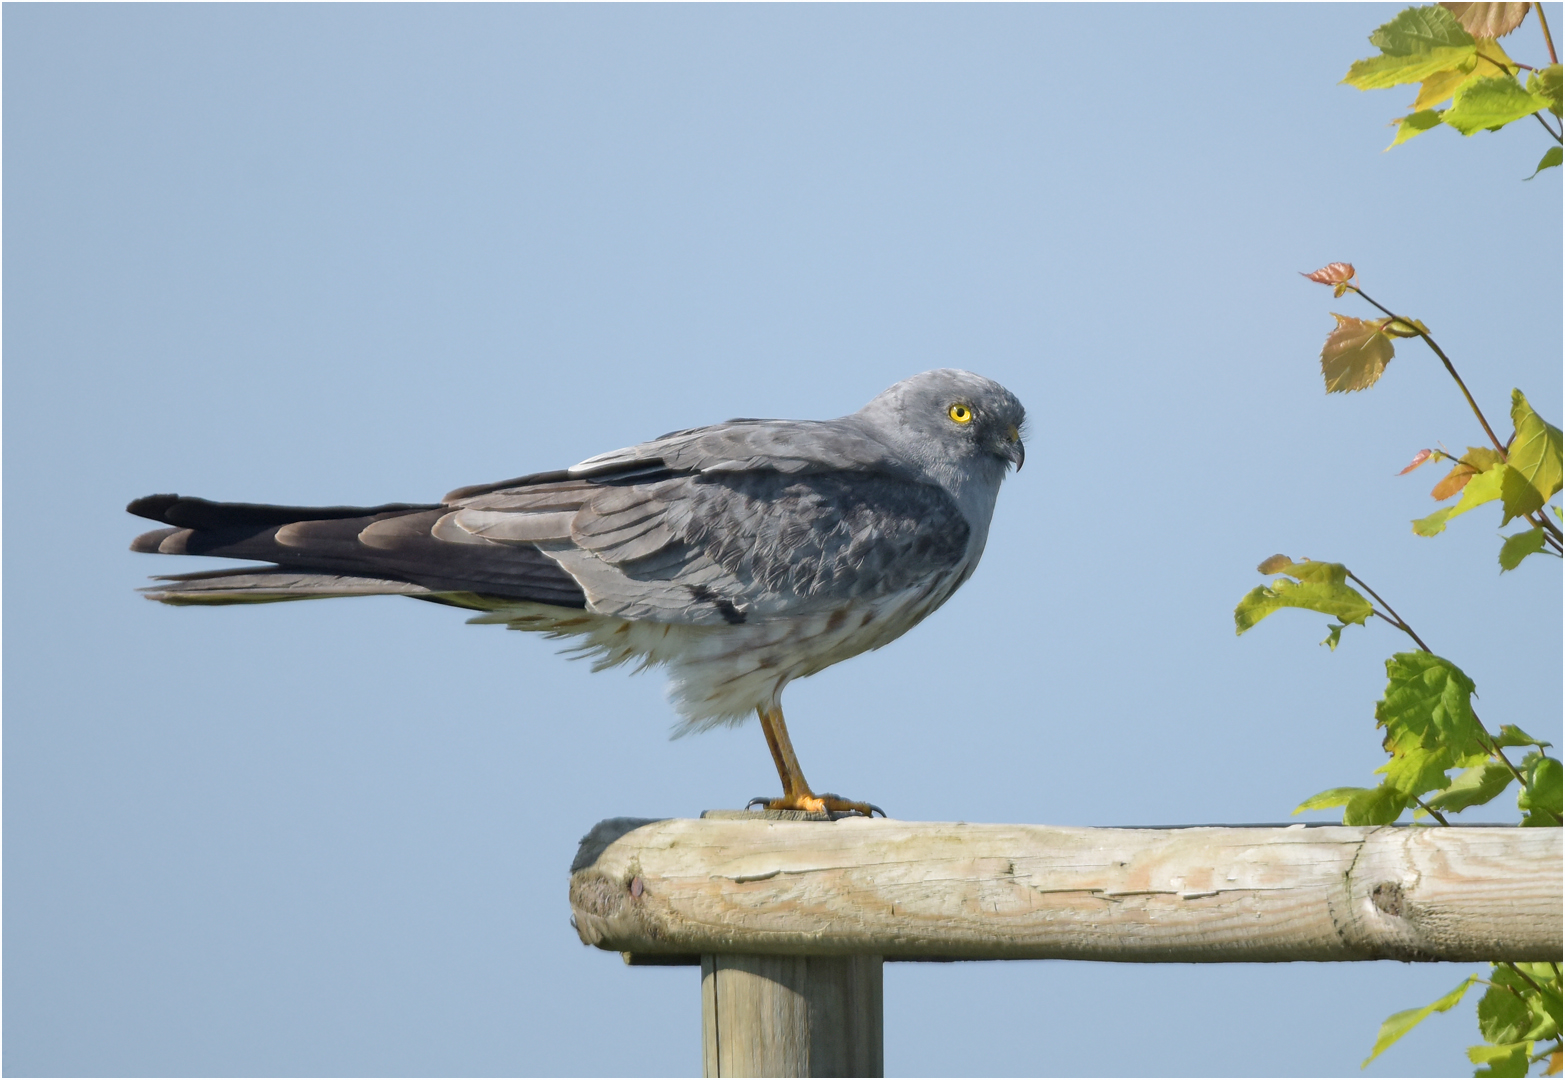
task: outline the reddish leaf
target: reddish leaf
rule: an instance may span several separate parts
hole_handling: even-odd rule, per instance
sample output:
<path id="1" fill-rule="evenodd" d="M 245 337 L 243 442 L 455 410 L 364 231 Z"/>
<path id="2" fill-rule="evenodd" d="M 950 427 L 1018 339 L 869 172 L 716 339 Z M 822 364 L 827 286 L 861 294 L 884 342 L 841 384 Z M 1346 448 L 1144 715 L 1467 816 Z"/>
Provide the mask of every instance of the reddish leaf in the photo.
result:
<path id="1" fill-rule="evenodd" d="M 1440 6 L 1451 12 L 1463 29 L 1475 38 L 1490 39 L 1501 37 L 1515 30 L 1523 21 L 1531 5 L 1527 3 L 1501 2 L 1442 2 Z"/>
<path id="2" fill-rule="evenodd" d="M 1463 490 L 1472 477 L 1494 466 L 1502 460 L 1499 454 L 1491 448 L 1481 447 L 1469 447 L 1468 452 L 1461 457 L 1453 468 L 1431 491 L 1431 495 L 1435 500 L 1440 501 L 1450 498 Z"/>
<path id="3" fill-rule="evenodd" d="M 1464 462 L 1458 462 L 1452 469 L 1431 491 L 1431 497 L 1438 501 L 1442 501 L 1453 496 L 1462 490 L 1468 482 L 1479 471 Z"/>
<path id="4" fill-rule="evenodd" d="M 1428 461 L 1433 453 L 1432 449 L 1423 449 L 1416 454 L 1409 465 L 1403 469 L 1396 475 L 1404 475 L 1415 470 Z"/>
<path id="5" fill-rule="evenodd" d="M 1327 337 L 1321 353 L 1321 365 L 1327 393 L 1363 390 L 1374 384 L 1381 376 L 1394 353 L 1393 341 L 1383 331 L 1385 320 L 1363 320 L 1332 313 L 1339 325 Z"/>
<path id="6" fill-rule="evenodd" d="M 1301 275 L 1312 281 L 1323 284 L 1336 285 L 1347 282 L 1355 276 L 1354 268 L 1351 263 L 1334 262 L 1316 271 L 1307 273 L 1301 272 Z"/>

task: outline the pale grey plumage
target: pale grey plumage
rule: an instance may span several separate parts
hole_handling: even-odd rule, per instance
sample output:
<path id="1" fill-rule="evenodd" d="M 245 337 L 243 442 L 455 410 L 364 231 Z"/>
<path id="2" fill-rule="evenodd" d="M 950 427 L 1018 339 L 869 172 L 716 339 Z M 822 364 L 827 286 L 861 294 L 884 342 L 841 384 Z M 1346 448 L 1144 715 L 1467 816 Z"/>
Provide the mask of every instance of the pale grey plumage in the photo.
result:
<path id="1" fill-rule="evenodd" d="M 589 459 L 567 470 L 455 491 L 439 504 L 319 510 L 218 504 L 163 495 L 137 501 L 130 510 L 175 526 L 139 537 L 137 550 L 260 558 L 277 566 L 164 579 L 149 595 L 168 603 L 239 603 L 385 592 L 482 610 L 477 620 L 579 639 L 605 665 L 630 661 L 671 666 L 676 703 L 688 727 L 730 721 L 776 701 L 787 682 L 894 639 L 942 603 L 970 575 L 982 553 L 998 488 L 1009 466 L 1022 463 L 1022 407 L 1004 387 L 975 375 L 949 369 L 924 373 L 893 386 L 856 413 L 829 421 L 740 420 L 684 431 Z"/>

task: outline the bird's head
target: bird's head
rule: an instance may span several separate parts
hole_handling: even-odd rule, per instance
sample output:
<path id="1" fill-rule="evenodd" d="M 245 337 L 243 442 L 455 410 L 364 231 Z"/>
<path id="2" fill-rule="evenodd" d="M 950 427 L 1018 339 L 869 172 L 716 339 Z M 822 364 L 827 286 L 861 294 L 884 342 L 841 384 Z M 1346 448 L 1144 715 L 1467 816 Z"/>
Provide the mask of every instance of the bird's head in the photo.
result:
<path id="1" fill-rule="evenodd" d="M 871 401 L 859 415 L 877 427 L 877 433 L 902 455 L 925 466 L 938 475 L 953 471 L 998 482 L 1009 465 L 1021 469 L 1025 455 L 1023 436 L 1025 410 L 1015 396 L 1002 385 L 981 376 L 954 368 L 928 371 L 895 384 Z"/>

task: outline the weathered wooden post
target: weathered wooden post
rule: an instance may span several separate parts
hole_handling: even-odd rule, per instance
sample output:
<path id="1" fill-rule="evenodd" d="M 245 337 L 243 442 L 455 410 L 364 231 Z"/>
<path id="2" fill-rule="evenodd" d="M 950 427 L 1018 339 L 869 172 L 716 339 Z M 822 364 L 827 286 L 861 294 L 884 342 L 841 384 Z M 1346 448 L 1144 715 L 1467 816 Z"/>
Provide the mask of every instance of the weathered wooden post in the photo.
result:
<path id="1" fill-rule="evenodd" d="M 712 815 L 702 820 L 609 819 L 588 833 L 573 864 L 570 893 L 575 925 L 583 942 L 624 953 L 631 963 L 702 963 L 704 1058 L 708 1075 L 877 1075 L 881 1067 L 881 959 L 1085 959 L 1142 962 L 1248 962 L 1398 959 L 1406 961 L 1560 961 L 1565 928 L 1560 829 L 1286 826 L 1114 829 L 847 819 L 817 824 L 757 813 Z"/>

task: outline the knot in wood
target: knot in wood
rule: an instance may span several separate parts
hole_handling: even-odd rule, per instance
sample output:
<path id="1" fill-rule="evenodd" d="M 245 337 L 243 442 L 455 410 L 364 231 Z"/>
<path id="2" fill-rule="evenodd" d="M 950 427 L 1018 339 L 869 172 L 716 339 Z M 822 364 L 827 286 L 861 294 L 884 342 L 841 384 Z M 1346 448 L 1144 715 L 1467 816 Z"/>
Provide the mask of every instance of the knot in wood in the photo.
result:
<path id="1" fill-rule="evenodd" d="M 1374 886 L 1371 892 L 1371 899 L 1376 908 L 1387 915 L 1400 918 L 1403 914 L 1403 890 L 1401 884 L 1394 882 L 1384 882 Z"/>

